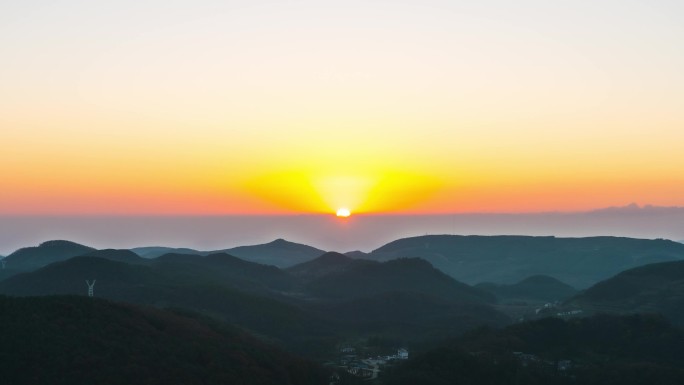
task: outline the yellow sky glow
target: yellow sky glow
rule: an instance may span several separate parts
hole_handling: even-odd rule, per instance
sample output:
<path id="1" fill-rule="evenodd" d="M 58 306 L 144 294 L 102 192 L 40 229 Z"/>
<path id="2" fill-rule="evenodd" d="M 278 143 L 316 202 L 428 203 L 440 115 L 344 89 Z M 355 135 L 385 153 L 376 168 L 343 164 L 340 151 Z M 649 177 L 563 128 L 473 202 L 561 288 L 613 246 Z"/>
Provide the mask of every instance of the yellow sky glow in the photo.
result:
<path id="1" fill-rule="evenodd" d="M 201 2 L 122 1 L 106 5 L 73 0 L 40 5 L 0 4 L 0 144 L 0 214 L 234 214 L 333 213 L 342 206 L 356 213 L 415 213 L 573 211 L 638 202 L 659 205 L 684 205 L 684 95 L 683 6 L 671 1 L 596 2 L 488 1 L 481 2 L 413 1 L 354 1 L 338 4 L 308 1 L 278 4 L 257 1 Z"/>

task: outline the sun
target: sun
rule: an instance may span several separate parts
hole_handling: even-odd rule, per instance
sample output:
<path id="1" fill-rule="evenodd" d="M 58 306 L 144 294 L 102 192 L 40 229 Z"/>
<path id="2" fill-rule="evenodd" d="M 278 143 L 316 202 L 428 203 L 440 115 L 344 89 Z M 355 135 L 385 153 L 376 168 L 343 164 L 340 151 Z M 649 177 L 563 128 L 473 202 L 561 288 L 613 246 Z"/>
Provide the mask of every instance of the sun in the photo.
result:
<path id="1" fill-rule="evenodd" d="M 346 208 L 339 208 L 336 213 L 337 217 L 349 217 L 351 214 L 350 210 Z"/>

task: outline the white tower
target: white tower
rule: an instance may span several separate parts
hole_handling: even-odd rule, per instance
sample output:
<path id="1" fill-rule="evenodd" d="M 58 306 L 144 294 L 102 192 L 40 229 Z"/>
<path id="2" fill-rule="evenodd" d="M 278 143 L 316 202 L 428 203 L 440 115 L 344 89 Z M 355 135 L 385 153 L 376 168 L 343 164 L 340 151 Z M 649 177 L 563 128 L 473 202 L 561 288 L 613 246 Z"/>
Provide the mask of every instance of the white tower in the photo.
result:
<path id="1" fill-rule="evenodd" d="M 96 280 L 94 280 L 91 282 L 88 280 L 86 280 L 86 283 L 88 287 L 88 295 L 89 297 L 93 297 L 94 295 L 94 287 Z"/>

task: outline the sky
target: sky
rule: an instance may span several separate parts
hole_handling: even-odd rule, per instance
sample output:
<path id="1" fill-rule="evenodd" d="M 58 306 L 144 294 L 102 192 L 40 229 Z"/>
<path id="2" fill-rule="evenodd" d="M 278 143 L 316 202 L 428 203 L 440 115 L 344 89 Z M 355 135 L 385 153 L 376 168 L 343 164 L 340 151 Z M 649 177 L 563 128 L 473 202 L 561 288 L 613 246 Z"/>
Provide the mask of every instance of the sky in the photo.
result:
<path id="1" fill-rule="evenodd" d="M 26 0 L 0 4 L 0 216 L 70 215 L 251 215 L 333 213 L 343 206 L 355 213 L 404 215 L 409 214 L 573 212 L 634 203 L 684 207 L 684 3 L 677 1 L 584 0 L 382 1 L 238 1 L 120 0 L 115 2 Z"/>

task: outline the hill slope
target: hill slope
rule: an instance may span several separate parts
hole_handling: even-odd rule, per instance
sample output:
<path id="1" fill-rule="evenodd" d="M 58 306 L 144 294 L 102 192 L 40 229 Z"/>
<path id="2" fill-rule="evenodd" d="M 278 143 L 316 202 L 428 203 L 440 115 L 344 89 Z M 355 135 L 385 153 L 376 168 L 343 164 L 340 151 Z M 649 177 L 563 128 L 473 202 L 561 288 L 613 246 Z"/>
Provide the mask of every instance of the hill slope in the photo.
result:
<path id="1" fill-rule="evenodd" d="M 353 259 L 343 254 L 335 252 L 328 252 L 313 260 L 298 264 L 286 269 L 287 272 L 302 279 L 309 280 L 323 277 L 329 274 L 343 272 L 355 266 L 374 262 L 366 260 Z"/>
<path id="2" fill-rule="evenodd" d="M 244 260 L 225 253 L 216 253 L 203 256 L 180 254 L 166 254 L 155 259 L 149 260 L 151 265 L 160 270 L 177 277 L 185 276 L 189 281 L 215 282 L 219 284 L 230 286 L 245 291 L 252 291 L 264 294 L 270 291 L 288 291 L 296 284 L 293 277 L 274 266 L 261 264 Z"/>
<path id="3" fill-rule="evenodd" d="M 243 246 L 222 250 L 221 251 L 249 261 L 281 267 L 288 267 L 300 263 L 311 260 L 324 254 L 325 251 L 307 245 L 290 242 L 282 239 L 277 239 L 273 241 L 265 244 L 247 246 Z"/>
<path id="4" fill-rule="evenodd" d="M 0 296 L 0 328 L 4 331 L 0 337 L 0 370 L 3 374 L 3 382 L 14 385 L 43 383 L 58 384 L 196 384 L 219 383 L 244 384 L 323 384 L 326 377 L 325 371 L 316 366 L 269 347 L 239 332 L 187 315 L 114 303 L 93 298 L 79 297 L 10 298 Z"/>
<path id="5" fill-rule="evenodd" d="M 59 240 L 45 242 L 36 247 L 27 247 L 18 250 L 6 257 L 6 268 L 21 271 L 29 271 L 60 261 L 95 251 L 93 248 L 69 241 Z"/>
<path id="6" fill-rule="evenodd" d="M 400 260 L 383 263 L 368 261 L 352 261 L 350 269 L 309 281 L 318 292 L 301 298 L 298 292 L 292 295 L 277 294 L 263 295 L 233 289 L 236 283 L 259 281 L 241 281 L 254 273 L 267 279 L 296 279 L 275 267 L 255 264 L 224 254 L 201 257 L 192 255 L 168 254 L 146 264 L 129 264 L 96 257 L 77 257 L 50 265 L 32 272 L 24 273 L 0 282 L 0 294 L 23 296 L 66 294 L 87 295 L 86 279 L 96 279 L 95 296 L 138 304 L 189 309 L 228 322 L 292 350 L 309 354 L 330 352 L 339 338 L 350 335 L 359 336 L 378 335 L 405 340 L 436 339 L 456 335 L 482 324 L 497 326 L 509 323 L 509 319 L 493 309 L 488 302 L 494 299 L 488 294 L 458 282 L 431 267 L 427 262 L 419 260 Z"/>
<path id="7" fill-rule="evenodd" d="M 527 278 L 517 283 L 510 285 L 501 285 L 489 283 L 482 283 L 474 286 L 480 289 L 487 291 L 493 294 L 501 301 L 516 301 L 514 300 L 524 301 L 551 302 L 564 300 L 571 297 L 577 293 L 576 289 L 552 277 L 543 275 L 536 275 Z"/>
<path id="8" fill-rule="evenodd" d="M 399 291 L 421 293 L 456 301 L 477 302 L 494 302 L 494 297 L 490 294 L 457 281 L 436 269 L 426 261 L 418 258 L 404 258 L 385 262 L 354 263 L 349 268 L 324 275 L 309 282 L 306 286 L 307 291 L 317 297 L 333 299 L 347 299 L 358 298 Z"/>
<path id="9" fill-rule="evenodd" d="M 600 282 L 568 301 L 568 305 L 577 307 L 590 312 L 654 312 L 661 313 L 677 324 L 684 326 L 684 261 L 678 261 L 647 265 L 625 271 L 607 280 Z"/>
<path id="10" fill-rule="evenodd" d="M 86 295 L 87 291 L 85 280 L 97 280 L 94 289 L 96 297 L 104 298 L 138 304 L 166 307 L 179 307 L 209 315 L 273 339 L 285 341 L 295 348 L 300 338 L 330 332 L 329 328 L 314 317 L 295 306 L 271 299 L 234 290 L 229 284 L 221 285 L 213 281 L 206 282 L 201 279 L 192 281 L 184 277 L 180 278 L 170 272 L 159 269 L 154 266 L 133 265 L 92 257 L 77 257 L 66 261 L 56 263 L 32 272 L 20 274 L 0 282 L 0 294 L 19 296 L 62 295 L 67 294 Z"/>
<path id="11" fill-rule="evenodd" d="M 458 336 L 469 330 L 486 325 L 492 327 L 501 327 L 510 323 L 510 319 L 486 304 L 467 302 L 457 302 L 427 294 L 411 292 L 402 292 L 398 291 L 340 301 L 319 302 L 311 305 L 311 310 L 321 318 L 344 323 L 357 335 L 366 335 L 381 336 L 406 341 L 435 340 L 440 341 L 445 338 Z"/>
<path id="12" fill-rule="evenodd" d="M 412 358 L 385 377 L 383 385 L 407 385 L 411 384 L 432 385 L 454 384 L 545 385 L 563 384 L 610 385 L 644 385 L 653 383 L 675 385 L 684 383 L 684 351 L 680 348 L 684 342 L 684 334 L 681 330 L 674 328 L 661 317 L 641 315 L 623 317 L 603 316 L 565 321 L 552 318 L 512 325 L 502 330 L 482 329 Z"/>
<path id="13" fill-rule="evenodd" d="M 113 261 L 122 262 L 132 264 L 147 264 L 148 262 L 146 259 L 142 258 L 133 252 L 129 250 L 109 249 L 104 249 L 100 250 L 97 250 L 83 254 L 80 256 L 94 257 L 101 258 Z"/>
<path id="14" fill-rule="evenodd" d="M 532 275 L 549 275 L 578 288 L 584 288 L 627 269 L 651 263 L 679 260 L 684 259 L 684 245 L 668 240 L 649 240 L 613 237 L 567 238 L 516 236 L 475 236 L 433 235 L 401 239 L 385 245 L 369 254 L 367 258 L 381 261 L 404 257 L 418 257 L 426 259 L 436 267 L 458 280 L 471 284 L 482 282 L 491 282 L 501 284 L 508 284 L 519 281 Z"/>

